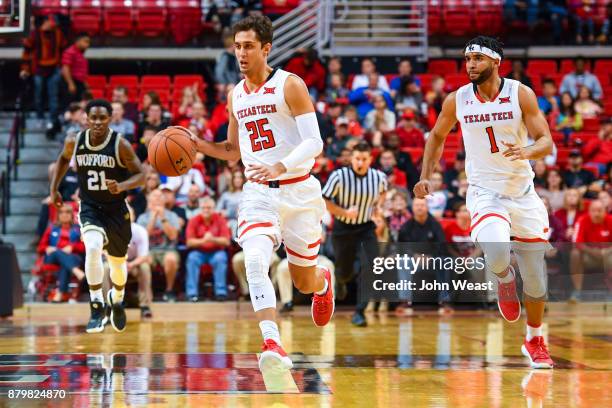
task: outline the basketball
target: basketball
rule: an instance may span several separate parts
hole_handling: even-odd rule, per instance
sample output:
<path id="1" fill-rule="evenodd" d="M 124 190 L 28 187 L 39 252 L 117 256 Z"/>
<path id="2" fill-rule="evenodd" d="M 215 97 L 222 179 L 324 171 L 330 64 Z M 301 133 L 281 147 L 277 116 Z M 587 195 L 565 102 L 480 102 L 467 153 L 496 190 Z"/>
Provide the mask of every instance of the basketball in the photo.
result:
<path id="1" fill-rule="evenodd" d="M 196 148 L 187 131 L 182 129 L 171 127 L 158 132 L 151 140 L 148 147 L 148 161 L 158 172 L 168 176 L 179 176 L 188 172 L 191 168 L 195 159 L 196 153 Z"/>

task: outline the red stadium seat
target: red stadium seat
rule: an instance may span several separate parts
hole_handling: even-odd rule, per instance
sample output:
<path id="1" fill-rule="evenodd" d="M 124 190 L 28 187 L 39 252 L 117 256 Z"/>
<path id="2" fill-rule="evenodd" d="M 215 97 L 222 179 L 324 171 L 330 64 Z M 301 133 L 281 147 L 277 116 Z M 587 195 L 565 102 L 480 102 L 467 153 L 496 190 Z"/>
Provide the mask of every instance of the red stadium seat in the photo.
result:
<path id="1" fill-rule="evenodd" d="M 90 89 L 90 94 L 91 92 L 92 96 L 94 99 L 98 99 L 105 98 L 106 96 L 105 90 L 99 89 Z"/>
<path id="2" fill-rule="evenodd" d="M 437 75 L 433 74 L 419 74 L 415 76 L 420 79 L 421 83 L 421 89 L 424 95 L 429 89 L 430 89 L 432 80 Z"/>
<path id="3" fill-rule="evenodd" d="M 169 18 L 169 27 L 174 39 L 177 44 L 183 44 L 196 37 L 199 35 L 202 29 L 201 22 L 202 13 L 199 1 L 195 0 L 168 0 Z"/>
<path id="4" fill-rule="evenodd" d="M 597 118 L 584 118 L 583 121 L 583 126 L 582 131 L 585 132 L 597 132 L 600 130 L 600 126 L 599 119 Z"/>
<path id="5" fill-rule="evenodd" d="M 428 63 L 428 67 L 427 72 L 430 74 L 436 74 L 442 76 L 448 75 L 449 74 L 453 74 L 457 73 L 457 63 L 455 60 L 443 59 L 437 60 L 430 60 Z"/>
<path id="6" fill-rule="evenodd" d="M 560 64 L 559 71 L 559 73 L 564 74 L 566 74 L 574 71 L 575 69 L 574 59 L 563 59 Z M 585 68 L 587 71 L 591 71 L 591 65 L 589 61 L 585 61 Z"/>
<path id="7" fill-rule="evenodd" d="M 527 74 L 532 77 L 533 81 L 535 76 L 540 77 L 546 76 L 548 74 L 557 72 L 557 65 L 556 61 L 552 60 L 541 60 L 536 59 L 532 60 L 529 60 L 526 69 Z"/>
<path id="8" fill-rule="evenodd" d="M 263 12 L 266 16 L 270 14 L 275 15 L 285 14 L 295 8 L 299 6 L 301 0 L 263 0 L 262 3 L 263 8 Z"/>
<path id="9" fill-rule="evenodd" d="M 191 86 L 195 83 L 197 83 L 200 96 L 203 100 L 205 95 L 204 91 L 207 89 L 207 85 L 201 75 L 176 75 L 174 77 L 173 86 L 175 94 L 179 93 L 182 95 L 183 88 L 187 86 Z"/>
<path id="10" fill-rule="evenodd" d="M 110 95 L 114 88 L 118 86 L 125 86 L 128 90 L 128 94 L 131 98 L 135 98 L 135 97 L 139 92 L 139 81 L 138 76 L 134 75 L 112 75 L 109 77 L 108 90 Z"/>
<path id="11" fill-rule="evenodd" d="M 443 20 L 446 33 L 451 35 L 464 36 L 472 33 L 475 29 L 472 10 L 473 6 L 472 2 L 463 0 L 464 1 L 445 1 L 443 9 Z"/>
<path id="12" fill-rule="evenodd" d="M 427 8 L 428 17 L 427 21 L 428 27 L 428 35 L 434 35 L 440 34 L 443 32 L 442 15 L 442 0 L 429 0 L 427 5 L 428 9 Z"/>
<path id="13" fill-rule="evenodd" d="M 95 90 L 103 90 L 105 91 L 107 87 L 107 81 L 105 76 L 103 75 L 89 75 L 87 78 L 87 83 L 90 89 Z"/>
<path id="14" fill-rule="evenodd" d="M 68 15 L 69 13 L 68 0 L 32 0 L 32 11 L 34 15 L 52 15 L 57 14 Z"/>
<path id="15" fill-rule="evenodd" d="M 507 59 L 502 59 L 502 61 L 500 65 L 499 72 L 500 75 L 505 77 L 507 75 L 512 71 L 512 61 Z"/>
<path id="16" fill-rule="evenodd" d="M 419 162 L 420 160 L 423 156 L 424 149 L 422 148 L 406 147 L 401 149 L 404 152 L 408 153 L 411 157 L 412 161 L 415 163 Z"/>
<path id="17" fill-rule="evenodd" d="M 492 2 L 480 0 L 476 2 L 474 22 L 475 22 L 476 31 L 481 34 L 488 35 L 495 35 L 500 34 L 504 25 L 502 20 L 503 12 L 503 8 L 501 4 L 494 3 Z"/>
<path id="18" fill-rule="evenodd" d="M 453 91 L 468 83 L 469 79 L 465 73 L 457 73 L 455 74 L 449 74 L 444 76 L 447 85 L 450 86 Z"/>
<path id="19" fill-rule="evenodd" d="M 164 90 L 170 92 L 171 90 L 171 81 L 170 76 L 164 75 L 144 75 L 141 79 L 140 86 L 141 92 L 145 92 L 151 90 Z"/>
<path id="20" fill-rule="evenodd" d="M 600 59 L 595 62 L 595 63 L 593 71 L 596 72 L 600 71 L 601 72 L 612 72 L 612 59 Z"/>
<path id="21" fill-rule="evenodd" d="M 99 1 L 93 0 L 71 0 L 70 21 L 71 19 L 72 29 L 75 32 L 85 32 L 90 35 L 93 36 L 99 33 L 101 26 L 102 12 Z"/>
<path id="22" fill-rule="evenodd" d="M 167 13 L 165 0 L 137 0 L 134 2 L 135 10 L 134 9 L 135 15 L 136 31 L 143 36 L 152 37 L 164 35 L 167 31 Z"/>
<path id="23" fill-rule="evenodd" d="M 609 99 L 603 102 L 604 106 L 604 114 L 607 116 L 612 116 L 612 99 L 607 98 Z"/>
<path id="24" fill-rule="evenodd" d="M 133 30 L 133 21 L 131 5 L 131 1 L 117 0 L 102 0 L 102 4 L 104 9 L 104 31 L 112 36 L 119 37 L 125 37 L 130 35 Z"/>

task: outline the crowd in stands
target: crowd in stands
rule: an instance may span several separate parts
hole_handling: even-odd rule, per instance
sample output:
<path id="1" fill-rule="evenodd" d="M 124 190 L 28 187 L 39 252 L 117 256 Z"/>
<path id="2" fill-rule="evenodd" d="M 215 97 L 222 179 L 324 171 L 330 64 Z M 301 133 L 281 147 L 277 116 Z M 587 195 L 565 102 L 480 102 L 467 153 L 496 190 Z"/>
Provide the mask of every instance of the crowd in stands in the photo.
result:
<path id="1" fill-rule="evenodd" d="M 465 243 L 469 236 L 470 219 L 465 207 L 467 184 L 461 135 L 458 127 L 448 136 L 444 156 L 431 180 L 433 192 L 426 202 L 413 202 L 411 191 L 418 178 L 425 141 L 448 94 L 467 81 L 457 61 L 431 61 L 426 73 L 415 73 L 410 60 L 400 60 L 395 73 L 381 74 L 373 59 L 363 58 L 359 75 L 346 75 L 339 57 L 321 61 L 313 50 L 299 50 L 285 67 L 303 78 L 315 103 L 321 133 L 325 143 L 324 151 L 316 158 L 313 174 L 324 184 L 333 168 L 350 165 L 351 148 L 363 140 L 372 145 L 376 168 L 387 174 L 390 190 L 376 217 L 380 241 L 423 240 Z M 168 302 L 181 298 L 194 301 L 210 296 L 222 301 L 233 295 L 248 295 L 239 269 L 240 249 L 236 243 L 237 209 L 245 179 L 241 162 L 222 162 L 199 154 L 191 170 L 180 178 L 158 174 L 147 164 L 146 186 L 130 194 L 135 241 L 130 250 L 128 269 L 139 280 L 139 301 L 144 317 L 150 316 L 151 286 Z M 576 239 L 577 224 L 591 215 L 585 213 L 588 203 L 611 214 L 612 164 L 612 128 L 610 60 L 595 60 L 592 71 L 584 58 L 561 62 L 563 72 L 557 72 L 557 61 L 551 61 L 555 70 L 538 70 L 534 61 L 528 61 L 525 69 L 522 61 L 503 62 L 503 74 L 532 86 L 538 95 L 538 104 L 548 121 L 557 146 L 554 155 L 533 163 L 536 188 L 550 209 L 551 241 L 570 242 Z M 215 100 L 207 101 L 202 91 L 205 84 L 198 80 L 173 90 L 178 100 L 171 102 L 159 96 L 170 90 L 142 90 L 139 101 L 128 84 L 115 83 L 102 94 L 111 96 L 113 110 L 111 127 L 131 142 L 141 160 L 146 163 L 148 143 L 157 132 L 173 124 L 184 126 L 206 141 L 221 141 L 227 139 L 227 93 L 240 78 L 229 41 L 226 52 L 219 58 Z M 57 121 L 51 116 L 52 127 L 58 127 L 58 139 L 86 128 L 85 103 L 93 97 L 83 53 L 88 44 L 88 36 L 80 36 L 60 57 L 58 53 L 46 69 L 26 52 L 22 76 L 33 75 L 38 93 L 43 82 L 55 87 L 57 72 L 64 78 L 66 92 L 51 104 L 56 92 L 48 92 L 49 107 L 61 106 L 64 112 Z M 56 265 L 57 291 L 48 297 L 56 302 L 68 299 L 68 281 L 82 279 L 82 250 L 74 218 L 67 217 L 77 207 L 67 205 L 57 210 L 45 200 L 41 208 L 37 232 L 40 238 L 38 274 L 46 264 Z M 287 310 L 291 310 L 292 298 L 288 293 L 285 255 L 280 251 L 276 276 Z M 76 175 L 72 167 L 59 188 L 65 202 L 75 202 L 77 191 Z M 331 246 L 322 244 L 322 254 L 333 261 Z M 333 218 L 325 217 L 326 235 L 333 227 Z M 36 110 L 40 116 L 42 103 L 37 96 Z M 25 51 L 34 51 L 38 45 L 29 43 Z M 212 284 L 202 286 L 211 276 Z M 242 290 L 232 294 L 232 286 Z"/>

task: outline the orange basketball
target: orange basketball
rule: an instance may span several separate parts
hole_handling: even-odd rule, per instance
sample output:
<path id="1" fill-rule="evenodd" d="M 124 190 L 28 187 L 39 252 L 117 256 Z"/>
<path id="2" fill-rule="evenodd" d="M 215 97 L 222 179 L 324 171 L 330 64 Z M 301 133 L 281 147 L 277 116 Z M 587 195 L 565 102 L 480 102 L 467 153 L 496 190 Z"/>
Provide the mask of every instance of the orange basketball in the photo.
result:
<path id="1" fill-rule="evenodd" d="M 192 166 L 194 162 L 196 154 L 196 147 L 189 134 L 186 130 L 175 128 L 167 128 L 157 133 L 151 140 L 148 146 L 148 161 L 158 172 L 168 176 L 178 176 L 187 173 Z"/>

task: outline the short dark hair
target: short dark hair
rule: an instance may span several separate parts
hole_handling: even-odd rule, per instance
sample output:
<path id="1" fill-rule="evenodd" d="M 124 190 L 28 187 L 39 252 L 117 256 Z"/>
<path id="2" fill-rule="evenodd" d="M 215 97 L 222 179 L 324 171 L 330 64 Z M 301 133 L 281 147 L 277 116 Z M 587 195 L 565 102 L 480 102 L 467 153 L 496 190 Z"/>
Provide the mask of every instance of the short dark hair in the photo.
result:
<path id="1" fill-rule="evenodd" d="M 551 85 L 556 86 L 556 82 L 553 79 L 549 78 L 545 78 L 542 82 L 542 84 L 543 86 L 547 84 L 553 84 Z"/>
<path id="2" fill-rule="evenodd" d="M 128 93 L 129 92 L 127 87 L 123 85 L 119 85 L 115 87 L 114 90 L 117 91 L 123 92 L 127 97 Z"/>
<path id="3" fill-rule="evenodd" d="M 362 142 L 364 141 L 360 142 L 354 146 L 352 151 L 355 152 L 366 152 L 371 153 L 371 149 L 372 150 L 370 146 L 367 142 Z"/>
<path id="4" fill-rule="evenodd" d="M 80 104 L 77 102 L 73 102 L 69 104 L 68 109 L 68 113 L 69 111 L 72 115 L 73 114 L 77 112 L 82 109 Z"/>
<path id="5" fill-rule="evenodd" d="M 484 36 L 477 36 L 467 42 L 464 48 L 464 52 L 470 45 L 477 45 L 488 48 L 498 53 L 502 58 L 504 57 L 503 52 L 503 43 L 497 39 L 492 37 Z"/>
<path id="6" fill-rule="evenodd" d="M 105 99 L 91 99 L 87 104 L 85 108 L 85 112 L 89 115 L 91 109 L 95 107 L 101 107 L 106 109 L 109 115 L 112 115 L 113 110 L 111 105 L 110 102 Z"/>
<path id="7" fill-rule="evenodd" d="M 145 125 L 143 129 L 143 134 L 147 131 L 152 131 L 156 133 L 158 132 L 158 128 L 154 127 L 156 126 L 149 125 Z"/>
<path id="8" fill-rule="evenodd" d="M 466 201 L 462 200 L 460 200 L 453 204 L 452 208 L 453 212 L 458 212 L 461 206 L 467 206 L 466 203 Z"/>
<path id="9" fill-rule="evenodd" d="M 259 40 L 263 45 L 269 43 L 271 44 L 273 39 L 273 26 L 269 17 L 265 16 L 249 16 L 232 25 L 232 32 L 234 40 L 237 33 L 252 30 L 255 32 L 258 42 Z"/>
<path id="10" fill-rule="evenodd" d="M 76 42 L 83 38 L 90 38 L 90 35 L 88 33 L 84 32 L 80 32 L 74 37 L 74 41 Z"/>

